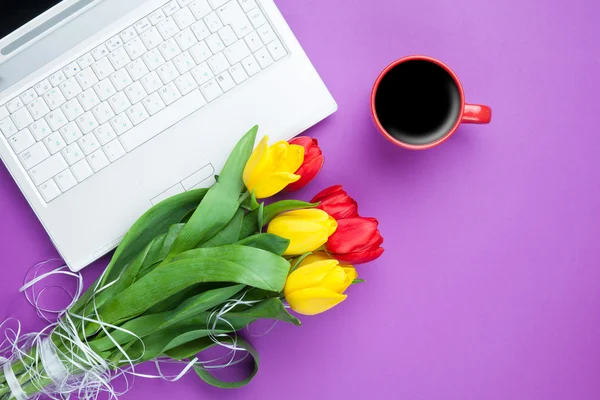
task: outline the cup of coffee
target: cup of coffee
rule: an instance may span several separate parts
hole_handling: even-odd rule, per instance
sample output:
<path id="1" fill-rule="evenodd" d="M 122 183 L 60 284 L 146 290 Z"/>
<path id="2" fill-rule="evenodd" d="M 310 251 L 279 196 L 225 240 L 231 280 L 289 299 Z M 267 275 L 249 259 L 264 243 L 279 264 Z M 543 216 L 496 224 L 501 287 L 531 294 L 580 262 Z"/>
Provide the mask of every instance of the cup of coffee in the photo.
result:
<path id="1" fill-rule="evenodd" d="M 491 122 L 491 108 L 483 105 L 466 104 L 463 88 L 456 74 L 446 65 L 435 58 L 419 55 L 403 57 L 389 65 L 378 77 L 373 88 L 371 98 L 371 109 L 375 123 L 384 136 L 394 143 L 405 148 L 418 150 L 431 148 L 447 140 L 457 129 L 461 123 L 474 123 L 485 124 Z"/>

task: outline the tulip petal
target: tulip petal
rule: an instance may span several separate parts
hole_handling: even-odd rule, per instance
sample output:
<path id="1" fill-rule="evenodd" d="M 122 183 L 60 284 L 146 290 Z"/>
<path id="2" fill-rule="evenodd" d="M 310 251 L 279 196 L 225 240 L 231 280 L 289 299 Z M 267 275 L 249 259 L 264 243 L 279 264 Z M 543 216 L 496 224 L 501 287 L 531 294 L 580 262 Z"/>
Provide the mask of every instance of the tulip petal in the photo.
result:
<path id="1" fill-rule="evenodd" d="M 290 235 L 290 244 L 287 250 L 282 255 L 299 255 L 316 250 L 322 246 L 327 242 L 328 234 L 326 230 L 320 228 L 320 231 L 313 231 L 313 233 L 295 234 Z"/>
<path id="2" fill-rule="evenodd" d="M 315 262 L 320 261 L 331 260 L 332 258 L 322 251 L 319 251 L 309 255 L 304 258 L 299 265 L 299 268 Z"/>
<path id="3" fill-rule="evenodd" d="M 329 217 L 327 213 L 322 210 L 316 209 L 301 209 L 299 210 L 289 211 L 281 215 L 287 218 L 297 218 L 303 220 L 310 220 L 316 222 L 323 222 L 327 221 L 328 217 Z"/>
<path id="4" fill-rule="evenodd" d="M 304 161 L 304 149 L 302 146 L 292 145 L 285 141 L 281 141 L 272 145 L 269 149 L 271 172 L 284 172 L 295 173 L 300 167 Z"/>
<path id="5" fill-rule="evenodd" d="M 343 267 L 346 277 L 345 287 L 341 293 L 345 292 L 346 289 L 351 285 L 354 280 L 358 278 L 358 274 L 355 268 L 353 267 Z"/>
<path id="6" fill-rule="evenodd" d="M 370 251 L 342 254 L 333 254 L 340 262 L 345 262 L 355 264 L 362 264 L 367 263 L 373 261 L 378 258 L 384 253 L 384 249 L 380 247 L 374 250 Z"/>
<path id="7" fill-rule="evenodd" d="M 285 172 L 275 172 L 262 177 L 256 182 L 256 186 L 254 188 L 255 197 L 259 199 L 270 197 L 278 193 L 290 183 L 296 182 L 301 176 Z"/>
<path id="8" fill-rule="evenodd" d="M 327 188 L 318 193 L 311 201 L 312 202 L 319 202 L 328 197 L 343 190 L 343 189 L 342 185 L 334 185 L 332 186 Z"/>
<path id="9" fill-rule="evenodd" d="M 324 158 L 322 155 L 314 158 L 310 158 L 295 172 L 303 177 L 299 181 L 289 185 L 284 189 L 288 192 L 293 192 L 298 190 L 302 188 L 312 181 L 318 174 L 321 170 L 324 164 Z"/>
<path id="10" fill-rule="evenodd" d="M 333 253 L 340 254 L 350 253 L 372 248 L 382 238 L 377 229 L 377 221 L 370 219 L 357 217 L 359 218 L 355 218 L 343 219 L 338 222 L 338 229 L 329 239 L 327 245 L 328 250 Z"/>
<path id="11" fill-rule="evenodd" d="M 309 288 L 287 294 L 286 299 L 292 309 L 300 314 L 307 315 L 315 315 L 326 311 L 334 307 L 346 299 L 347 295 L 340 294 L 321 288 Z"/>
<path id="12" fill-rule="evenodd" d="M 317 287 L 321 286 L 322 281 L 327 277 L 330 272 L 338 266 L 338 260 L 328 259 L 330 260 L 318 261 L 310 264 L 304 267 L 300 267 L 290 274 L 286 282 L 284 290 L 284 294 L 287 294 L 296 291 L 312 287 Z"/>
<path id="13" fill-rule="evenodd" d="M 314 209 L 303 209 L 284 213 L 272 220 L 267 229 L 268 232 L 288 239 L 290 240 L 290 244 L 284 255 L 297 255 L 314 251 L 326 243 L 329 236 L 335 231 L 337 224 L 335 220 L 322 210 Z"/>
<path id="14" fill-rule="evenodd" d="M 283 218 L 275 218 L 268 226 L 267 232 L 283 237 L 290 240 L 290 244 L 283 255 L 298 255 L 313 251 L 317 249 L 326 243 L 329 236 L 326 228 L 321 225 L 311 221 L 297 220 L 291 220 Z"/>
<path id="15" fill-rule="evenodd" d="M 346 289 L 348 287 L 347 282 L 347 276 L 345 270 L 341 267 L 336 265 L 336 267 L 332 268 L 326 275 L 322 280 L 319 286 L 337 293 L 342 294 Z"/>
<path id="16" fill-rule="evenodd" d="M 300 168 L 304 162 L 305 158 L 305 150 L 302 146 L 296 145 L 288 145 L 285 163 L 285 171 L 287 172 L 296 173 Z"/>
<path id="17" fill-rule="evenodd" d="M 325 211 L 337 220 L 358 217 L 358 203 L 345 192 L 341 185 L 335 185 L 322 191 L 313 198 L 312 202 L 318 202 L 321 204 L 317 207 Z"/>
<path id="18" fill-rule="evenodd" d="M 252 191 L 260 180 L 268 162 L 268 136 L 264 136 L 261 140 L 252 153 L 244 169 L 243 176 L 243 180 L 249 191 Z"/>

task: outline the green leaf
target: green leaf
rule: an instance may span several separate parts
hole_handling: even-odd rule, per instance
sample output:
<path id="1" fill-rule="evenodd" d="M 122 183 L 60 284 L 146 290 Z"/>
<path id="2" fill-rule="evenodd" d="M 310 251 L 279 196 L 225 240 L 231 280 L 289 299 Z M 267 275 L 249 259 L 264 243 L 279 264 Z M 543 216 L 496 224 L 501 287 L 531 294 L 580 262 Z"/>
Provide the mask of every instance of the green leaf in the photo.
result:
<path id="1" fill-rule="evenodd" d="M 258 128 L 257 125 L 245 134 L 234 148 L 225 165 L 216 183 L 211 187 L 202 201 L 173 244 L 167 259 L 173 258 L 177 254 L 196 247 L 209 239 L 225 227 L 234 216 L 239 207 L 238 200 L 241 192 L 244 188 L 242 177 L 245 166 L 252 152 Z"/>
<path id="2" fill-rule="evenodd" d="M 229 284 L 223 283 L 200 283 L 191 286 L 169 297 L 147 310 L 144 314 L 154 314 L 168 311 L 172 311 L 175 309 L 186 300 L 209 290 L 217 289 L 229 286 Z"/>
<path id="3" fill-rule="evenodd" d="M 289 246 L 290 240 L 273 234 L 265 233 L 260 233 L 248 237 L 241 240 L 236 244 L 262 249 L 281 256 Z"/>
<path id="4" fill-rule="evenodd" d="M 354 279 L 352 283 L 352 285 L 357 284 L 365 283 L 367 281 L 364 279 Z"/>
<path id="5" fill-rule="evenodd" d="M 240 237 L 244 238 L 257 233 L 274 218 L 278 215 L 284 212 L 315 207 L 320 203 L 310 203 L 294 200 L 283 200 L 271 204 L 264 207 L 262 220 L 262 224 L 259 228 L 258 216 L 259 218 L 259 209 L 255 210 L 249 213 L 245 216 L 241 232 Z"/>
<path id="6" fill-rule="evenodd" d="M 107 301 L 131 285 L 134 281 L 151 247 L 150 243 L 125 269 L 123 273 L 115 283 L 96 295 L 96 299 L 93 303 L 93 308 L 99 308 Z M 90 308 L 91 304 L 87 304 L 86 311 Z"/>
<path id="7" fill-rule="evenodd" d="M 121 242 L 114 255 L 112 260 L 107 269 L 103 283 L 109 282 L 114 279 L 119 275 L 120 271 L 114 270 L 115 265 L 126 264 L 131 260 L 157 236 L 167 231 L 174 223 L 178 223 L 185 214 L 199 205 L 207 193 L 208 189 L 197 189 L 168 198 L 154 206 L 139 218 L 129 230 Z"/>
<path id="8" fill-rule="evenodd" d="M 259 204 L 254 191 L 253 190 L 250 196 L 250 210 L 252 211 L 258 209 L 261 203 Z"/>
<path id="9" fill-rule="evenodd" d="M 106 351 L 115 347 L 114 341 L 121 345 L 143 338 L 152 333 L 158 330 L 167 328 L 180 322 L 193 318 L 201 313 L 218 305 L 233 297 L 245 287 L 244 285 L 234 285 L 232 286 L 210 290 L 190 298 L 183 302 L 173 311 L 141 316 L 127 322 L 121 326 L 121 330 L 115 330 L 110 333 L 112 340 L 108 337 L 103 337 L 93 341 L 90 344 L 95 351 Z M 130 333 L 122 331 L 123 330 L 129 331 Z"/>
<path id="10" fill-rule="evenodd" d="M 236 327 L 243 327 L 260 319 L 271 319 L 278 320 L 298 326 L 302 324 L 298 319 L 289 313 L 282 302 L 280 298 L 274 297 L 263 300 L 263 301 L 254 306 L 242 311 L 229 312 L 225 316 L 226 320 Z"/>
<path id="11" fill-rule="evenodd" d="M 245 191 L 240 198 L 240 204 L 243 209 L 250 211 L 256 210 L 259 206 L 259 204 L 254 193 L 254 191 L 251 193 L 247 191 Z"/>
<path id="12" fill-rule="evenodd" d="M 151 242 L 158 236 L 167 232 L 170 226 L 175 223 L 179 223 L 182 217 L 191 210 L 195 209 L 201 202 L 208 190 L 204 189 L 197 189 L 168 198 L 154 206 L 140 217 L 128 231 L 115 252 L 103 276 L 93 284 L 92 288 L 97 285 L 101 286 L 117 278 L 125 267 Z M 94 290 L 87 290 L 77 303 L 70 309 L 74 314 L 82 311 L 84 305 L 88 303 L 94 293 Z"/>
<path id="13" fill-rule="evenodd" d="M 233 245 L 227 245 L 214 248 L 193 249 L 179 255 L 169 263 L 158 267 L 106 303 L 98 310 L 103 322 L 117 324 L 141 314 L 153 306 L 173 295 L 195 284 L 205 282 L 226 282 L 237 283 L 277 292 L 283 290 L 289 269 L 289 262 L 283 258 L 266 251 L 245 246 Z"/>
<path id="14" fill-rule="evenodd" d="M 220 388 L 226 388 L 230 389 L 235 388 L 239 388 L 247 385 L 256 375 L 259 369 L 260 359 L 258 352 L 250 343 L 239 337 L 237 339 L 234 343 L 233 339 L 230 339 L 232 344 L 235 344 L 236 348 L 238 348 L 247 351 L 253 359 L 254 363 L 254 366 L 252 371 L 248 378 L 238 381 L 232 382 L 220 380 L 210 373 L 210 369 L 206 369 L 200 366 L 195 366 L 194 368 L 199 377 L 208 384 Z M 213 344 L 212 348 L 218 344 Z M 204 349 L 210 348 L 208 346 Z"/>
<path id="15" fill-rule="evenodd" d="M 211 290 L 191 298 L 185 301 L 173 311 L 170 319 L 157 327 L 160 329 L 175 324 L 181 321 L 193 318 L 197 315 L 222 303 L 232 298 L 237 294 L 244 289 L 245 285 L 233 285 L 227 287 Z"/>
<path id="16" fill-rule="evenodd" d="M 186 224 L 182 223 L 178 223 L 180 224 L 175 224 L 169 227 L 169 230 L 164 240 L 162 250 L 160 254 L 163 260 L 169 252 L 174 243 L 176 239 L 184 228 Z"/>
<path id="17" fill-rule="evenodd" d="M 200 247 L 214 247 L 229 244 L 235 243 L 239 238 L 240 232 L 244 217 L 244 213 L 243 209 L 239 208 L 235 215 L 231 220 L 227 226 L 226 226 L 219 232 L 214 236 L 202 244 Z"/>
<path id="18" fill-rule="evenodd" d="M 210 338 L 206 337 L 204 337 L 191 341 L 169 350 L 164 353 L 172 359 L 181 360 L 189 358 L 194 357 L 201 352 L 215 345 L 214 341 Z"/>
<path id="19" fill-rule="evenodd" d="M 263 224 L 265 225 L 267 224 L 278 215 L 284 212 L 296 210 L 301 209 L 313 208 L 317 207 L 320 203 L 311 203 L 295 200 L 284 200 L 277 202 L 273 203 L 265 207 L 264 211 L 264 215 Z"/>
<path id="20" fill-rule="evenodd" d="M 289 272 L 290 274 L 296 270 L 299 266 L 302 261 L 308 256 L 313 254 L 312 252 L 308 252 L 301 255 L 301 256 L 296 259 Z"/>
<path id="21" fill-rule="evenodd" d="M 171 226 L 167 233 L 159 236 L 151 243 L 149 252 L 144 260 L 137 277 L 139 279 L 144 276 L 165 259 L 176 237 L 183 228 L 185 224 L 179 223 Z"/>
<path id="22" fill-rule="evenodd" d="M 263 222 L 265 221 L 264 208 L 264 203 L 260 203 L 260 204 L 257 210 L 258 213 L 257 218 L 257 223 L 259 228 L 259 232 L 260 232 L 262 227 L 267 223 Z"/>
<path id="23" fill-rule="evenodd" d="M 167 327 L 150 333 L 143 338 L 143 342 L 136 340 L 129 342 L 128 356 L 141 362 L 153 359 L 163 353 L 168 354 L 175 358 L 183 357 L 182 350 L 186 344 L 191 343 L 212 334 L 217 335 L 241 330 L 249 324 L 260 319 L 274 319 L 297 325 L 301 322 L 288 313 L 283 304 L 279 298 L 269 298 L 253 306 L 242 310 L 225 313 L 215 324 L 214 313 L 210 311 L 199 313 L 192 318 L 181 320 Z M 93 342 L 93 349 L 103 349 L 110 348 L 110 343 L 103 339 Z M 189 347 L 185 352 L 186 357 L 189 353 Z M 174 356 L 173 351 L 180 354 Z"/>

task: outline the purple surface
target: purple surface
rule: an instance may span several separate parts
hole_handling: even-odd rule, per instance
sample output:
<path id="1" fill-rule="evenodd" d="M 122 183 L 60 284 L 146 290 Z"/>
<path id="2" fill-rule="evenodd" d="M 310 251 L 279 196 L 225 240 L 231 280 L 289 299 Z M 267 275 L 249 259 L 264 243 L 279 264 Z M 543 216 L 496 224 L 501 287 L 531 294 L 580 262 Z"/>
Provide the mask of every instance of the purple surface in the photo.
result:
<path id="1" fill-rule="evenodd" d="M 378 262 L 358 268 L 368 284 L 351 288 L 348 301 L 327 314 L 303 319 L 303 328 L 279 325 L 267 336 L 252 340 L 263 355 L 260 374 L 248 388 L 232 391 L 213 389 L 191 375 L 176 383 L 138 380 L 126 399 L 334 399 L 366 397 L 384 399 L 600 399 L 600 268 L 600 188 L 598 116 L 600 85 L 599 3 L 592 0 L 559 1 L 391 0 L 278 0 L 278 4 L 339 104 L 339 112 L 309 132 L 319 139 L 328 162 L 318 180 L 300 194 L 307 199 L 329 184 L 340 183 L 359 201 L 361 214 L 379 218 L 387 252 Z M 368 109 L 370 88 L 379 71 L 394 59 L 412 53 L 430 54 L 448 63 L 462 79 L 468 101 L 489 104 L 495 113 L 490 126 L 464 126 L 443 146 L 424 152 L 410 152 L 394 147 L 374 130 Z M 22 318 L 27 332 L 42 325 L 18 290 L 28 267 L 57 253 L 5 169 L 0 167 L 0 203 L 2 274 L 0 281 L 0 319 L 11 316 Z M 88 284 L 107 263 L 105 258 L 84 272 Z"/>

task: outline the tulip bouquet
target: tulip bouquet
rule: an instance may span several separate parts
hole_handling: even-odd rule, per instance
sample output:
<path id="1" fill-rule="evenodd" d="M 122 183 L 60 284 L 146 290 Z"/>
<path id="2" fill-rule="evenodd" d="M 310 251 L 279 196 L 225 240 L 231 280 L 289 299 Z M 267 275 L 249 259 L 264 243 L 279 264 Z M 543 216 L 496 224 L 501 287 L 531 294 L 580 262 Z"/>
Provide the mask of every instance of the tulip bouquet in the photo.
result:
<path id="1" fill-rule="evenodd" d="M 0 400 L 32 398 L 44 394 L 54 399 L 66 398 L 75 393 L 81 398 L 94 398 L 103 389 L 115 394 L 110 383 L 115 376 L 132 373 L 136 365 L 149 360 L 175 360 L 183 363 L 209 384 L 226 388 L 239 387 L 248 383 L 256 374 L 259 360 L 256 350 L 236 333 L 259 319 L 279 320 L 300 326 L 300 321 L 287 310 L 304 315 L 314 315 L 328 310 L 346 299 L 346 289 L 360 281 L 354 265 L 371 261 L 383 254 L 382 239 L 377 229 L 377 219 L 359 217 L 356 202 L 337 185 L 320 192 L 311 202 L 288 200 L 265 203 L 265 199 L 283 191 L 297 191 L 314 178 L 323 165 L 323 156 L 316 140 L 304 137 L 269 145 L 265 136 L 253 151 L 257 130 L 256 126 L 239 141 L 213 186 L 180 194 L 163 201 L 144 214 L 129 230 L 102 276 L 44 332 L 13 348 L 13 354 L 0 356 Z M 215 367 L 199 360 L 198 353 L 215 346 L 225 347 L 232 352 L 242 352 L 254 358 L 254 370 L 248 379 L 237 382 L 226 382 L 218 379 L 209 372 Z"/>

